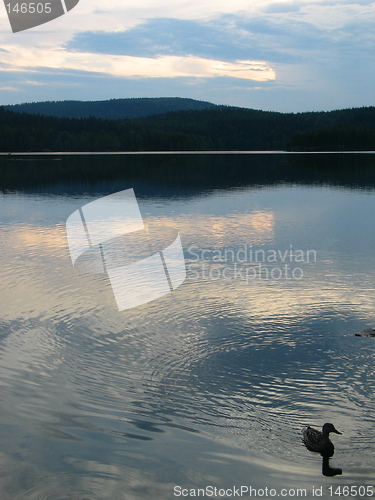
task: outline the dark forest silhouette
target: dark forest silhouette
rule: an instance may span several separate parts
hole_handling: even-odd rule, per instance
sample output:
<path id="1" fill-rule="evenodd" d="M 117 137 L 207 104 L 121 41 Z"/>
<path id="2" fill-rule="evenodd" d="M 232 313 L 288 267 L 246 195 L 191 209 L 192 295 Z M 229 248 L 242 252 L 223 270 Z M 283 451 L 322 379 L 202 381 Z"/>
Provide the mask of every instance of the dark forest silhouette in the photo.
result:
<path id="1" fill-rule="evenodd" d="M 214 105 L 205 109 L 194 109 L 162 113 L 169 99 L 165 98 L 158 107 L 152 99 L 148 101 L 150 115 L 136 118 L 106 119 L 95 116 L 96 104 L 102 109 L 103 102 L 91 104 L 91 116 L 82 118 L 60 117 L 15 112 L 0 106 L 0 152 L 86 151 L 127 151 L 236 150 L 243 151 L 266 150 L 317 151 L 334 151 L 375 150 L 375 107 L 357 108 L 327 112 L 283 113 Z M 142 107 L 143 113 L 147 113 L 147 107 Z M 187 100 L 190 107 L 192 100 Z"/>

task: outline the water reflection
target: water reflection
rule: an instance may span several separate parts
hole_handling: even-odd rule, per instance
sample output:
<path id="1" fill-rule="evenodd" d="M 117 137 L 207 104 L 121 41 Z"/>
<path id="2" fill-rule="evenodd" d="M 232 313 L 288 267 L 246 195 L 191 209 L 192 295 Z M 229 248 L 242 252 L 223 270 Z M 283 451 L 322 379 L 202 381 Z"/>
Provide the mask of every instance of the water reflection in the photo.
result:
<path id="1" fill-rule="evenodd" d="M 78 273 L 71 265 L 65 230 L 66 218 L 82 205 L 100 196 L 97 191 L 78 194 L 75 185 L 67 195 L 5 193 L 0 199 L 2 218 L 0 248 L 1 267 L 0 388 L 3 453 L 0 457 L 8 478 L 1 486 L 4 498 L 99 498 L 171 498 L 174 483 L 203 485 L 209 480 L 227 487 L 234 482 L 263 486 L 314 484 L 316 457 L 305 454 L 298 433 L 304 422 L 333 420 L 344 430 L 337 456 L 347 482 L 359 477 L 362 483 L 373 481 L 374 383 L 373 338 L 357 339 L 352 333 L 372 326 L 374 299 L 374 213 L 374 198 L 368 192 L 282 183 L 255 187 L 249 187 L 213 188 L 185 187 L 160 196 L 159 185 L 147 185 L 139 205 L 145 223 L 157 228 L 162 242 L 176 227 L 181 235 L 189 272 L 185 284 L 163 298 L 123 313 L 118 312 L 108 281 L 103 276 Z M 316 249 L 316 261 L 299 263 L 304 272 L 302 280 L 228 279 L 194 274 L 197 268 L 222 269 L 234 263 L 214 258 L 225 250 L 239 251 L 246 244 L 262 250 Z M 321 471 L 335 471 L 326 460 Z M 105 183 L 94 187 L 103 192 L 110 188 Z M 246 269 L 255 263 L 243 262 Z M 129 186 L 119 179 L 122 189 Z"/>
<path id="2" fill-rule="evenodd" d="M 132 187 L 142 196 L 190 197 L 209 194 L 218 189 L 227 189 L 250 187 L 260 188 L 285 184 L 327 186 L 331 187 L 373 190 L 375 185 L 375 176 L 373 168 L 375 158 L 373 154 L 354 153 L 328 154 L 303 154 L 267 155 L 257 154 L 219 155 L 200 154 L 194 155 L 140 155 L 108 156 L 100 155 L 76 156 L 72 155 L 52 157 L 0 157 L 0 187 L 3 191 L 18 190 L 29 192 L 43 192 L 72 194 L 85 192 L 89 193 L 108 194 Z"/>
<path id="3" fill-rule="evenodd" d="M 334 468 L 330 467 L 330 457 L 326 456 L 322 456 L 322 473 L 324 476 L 331 477 L 338 475 L 342 475 L 342 469 L 338 468 Z"/>

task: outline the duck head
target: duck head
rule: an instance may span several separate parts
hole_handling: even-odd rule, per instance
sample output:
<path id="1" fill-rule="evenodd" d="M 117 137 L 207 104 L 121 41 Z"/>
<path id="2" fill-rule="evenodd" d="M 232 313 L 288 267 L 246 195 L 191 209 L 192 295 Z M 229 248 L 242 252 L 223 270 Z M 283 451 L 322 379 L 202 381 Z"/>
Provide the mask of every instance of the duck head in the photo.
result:
<path id="1" fill-rule="evenodd" d="M 333 432 L 340 435 L 343 434 L 337 430 L 332 423 L 325 423 L 322 428 L 322 432 L 324 436 L 328 436 L 329 434 L 329 433 Z"/>

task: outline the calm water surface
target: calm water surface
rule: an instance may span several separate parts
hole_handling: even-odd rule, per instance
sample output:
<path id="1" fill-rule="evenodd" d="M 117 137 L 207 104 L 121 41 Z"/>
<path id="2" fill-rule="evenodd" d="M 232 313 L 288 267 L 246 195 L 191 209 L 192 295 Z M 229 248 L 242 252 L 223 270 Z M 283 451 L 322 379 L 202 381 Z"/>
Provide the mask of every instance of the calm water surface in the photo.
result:
<path id="1" fill-rule="evenodd" d="M 305 488 L 310 499 L 314 488 L 323 486 L 323 498 L 330 498 L 329 485 L 375 485 L 374 422 L 374 338 L 355 337 L 354 333 L 375 325 L 375 157 L 368 155 L 270 155 L 148 157 L 39 158 L 1 161 L 0 230 L 1 264 L 0 301 L 1 499 L 100 499 L 174 499 L 174 487 L 203 488 L 210 485 L 225 489 L 246 485 L 258 489 Z M 81 206 L 103 196 L 134 187 L 144 222 L 167 238 L 171 229 L 180 231 L 188 277 L 176 291 L 147 304 L 119 313 L 106 275 L 84 273 L 71 264 L 65 229 L 66 218 Z M 335 453 L 330 466 L 344 470 L 342 476 L 326 477 L 321 474 L 321 457 L 306 450 L 301 441 L 301 430 L 306 423 L 318 427 L 332 421 L 343 436 L 334 435 Z M 228 491 L 219 498 L 231 498 Z"/>

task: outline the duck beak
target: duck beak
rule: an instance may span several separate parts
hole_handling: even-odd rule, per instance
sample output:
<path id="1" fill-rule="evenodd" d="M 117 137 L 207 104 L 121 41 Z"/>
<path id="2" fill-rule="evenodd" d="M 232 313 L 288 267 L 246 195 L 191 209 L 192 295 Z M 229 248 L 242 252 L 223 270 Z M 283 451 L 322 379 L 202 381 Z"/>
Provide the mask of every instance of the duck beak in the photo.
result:
<path id="1" fill-rule="evenodd" d="M 335 429 L 334 429 L 333 433 L 334 432 L 337 434 L 342 435 L 342 433 Z"/>

